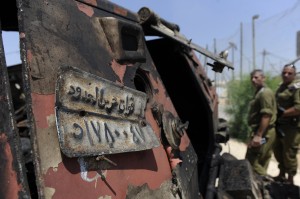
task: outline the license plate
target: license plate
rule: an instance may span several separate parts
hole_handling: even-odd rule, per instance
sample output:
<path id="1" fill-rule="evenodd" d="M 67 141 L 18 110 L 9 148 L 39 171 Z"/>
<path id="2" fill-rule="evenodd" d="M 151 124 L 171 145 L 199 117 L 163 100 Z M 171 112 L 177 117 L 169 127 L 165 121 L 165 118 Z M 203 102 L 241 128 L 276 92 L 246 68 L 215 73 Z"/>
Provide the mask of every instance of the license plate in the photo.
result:
<path id="1" fill-rule="evenodd" d="M 73 67 L 65 67 L 60 70 L 56 86 L 56 122 L 61 151 L 68 157 L 77 157 L 92 156 L 145 150 L 160 146 L 159 142 L 152 128 L 145 120 L 145 110 L 148 96 L 144 93 L 115 83 Z"/>

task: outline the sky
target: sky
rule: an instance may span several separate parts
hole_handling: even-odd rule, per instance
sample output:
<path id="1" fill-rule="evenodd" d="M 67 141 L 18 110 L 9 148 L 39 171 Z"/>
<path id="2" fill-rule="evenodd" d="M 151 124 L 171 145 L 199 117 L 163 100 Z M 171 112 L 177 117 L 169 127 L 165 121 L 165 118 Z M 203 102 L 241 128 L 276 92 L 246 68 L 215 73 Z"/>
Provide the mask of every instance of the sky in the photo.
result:
<path id="1" fill-rule="evenodd" d="M 261 68 L 273 75 L 279 74 L 283 65 L 297 58 L 296 49 L 296 45 L 297 31 L 300 31 L 300 0 L 197 0 L 190 0 L 186 1 L 180 0 L 110 0 L 136 13 L 141 7 L 148 7 L 161 17 L 180 26 L 180 32 L 193 42 L 202 47 L 214 52 L 218 53 L 229 47 L 229 42 L 234 43 L 237 49 L 230 48 L 229 53 L 228 60 L 233 62 L 235 69 L 233 73 L 225 69 L 220 79 L 227 80 L 233 77 L 238 78 L 240 73 L 247 74 L 254 68 L 253 49 L 252 22 L 252 18 L 255 14 L 260 16 L 254 20 L 255 28 L 255 68 Z M 7 65 L 11 65 L 20 62 L 19 53 L 18 33 L 11 33 L 3 32 L 3 38 Z M 207 65 L 209 77 L 213 78 L 214 74 Z M 199 54 L 199 58 L 202 63 L 204 62 L 204 56 Z M 298 72 L 300 69 L 300 60 L 295 66 L 299 65 Z M 241 34 L 243 39 L 241 41 Z"/>
<path id="2" fill-rule="evenodd" d="M 254 20 L 255 32 L 255 68 L 260 68 L 272 75 L 279 74 L 283 65 L 297 58 L 296 49 L 296 45 L 297 31 L 300 31 L 300 0 L 200 0 L 191 0 L 187 1 L 177 0 L 132 0 L 128 1 L 122 0 L 111 0 L 111 1 L 131 10 L 136 12 L 142 7 L 148 7 L 161 17 L 180 26 L 180 32 L 197 44 L 214 52 L 218 53 L 230 46 L 229 42 L 235 43 L 237 49 L 229 48 L 229 53 L 228 60 L 234 63 L 234 76 L 239 77 L 241 69 L 243 74 L 248 74 L 254 68 L 253 63 L 253 47 L 252 24 L 252 18 L 255 14 L 260 16 Z M 224 80 L 232 79 L 232 71 L 224 70 L 223 75 Z M 213 73 L 210 69 L 207 69 L 212 79 Z M 201 62 L 204 63 L 204 56 L 199 56 Z M 298 63 L 300 71 L 300 60 Z M 241 40 L 241 34 L 243 39 Z"/>

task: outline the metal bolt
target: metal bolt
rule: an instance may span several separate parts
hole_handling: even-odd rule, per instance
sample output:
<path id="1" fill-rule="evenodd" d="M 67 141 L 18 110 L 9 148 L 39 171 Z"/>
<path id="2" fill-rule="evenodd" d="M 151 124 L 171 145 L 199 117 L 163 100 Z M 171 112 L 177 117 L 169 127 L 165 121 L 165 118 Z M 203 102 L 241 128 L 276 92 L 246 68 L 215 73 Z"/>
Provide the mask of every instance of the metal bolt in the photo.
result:
<path id="1" fill-rule="evenodd" d="M 152 106 L 152 111 L 156 113 L 158 112 L 158 108 L 159 107 L 155 106 L 153 108 Z"/>
<path id="2" fill-rule="evenodd" d="M 97 161 L 102 160 L 104 160 L 111 164 L 115 166 L 116 166 L 118 165 L 114 162 L 110 160 L 103 155 L 99 155 L 101 156 L 97 156 L 96 159 Z"/>
<path id="3" fill-rule="evenodd" d="M 145 127 L 147 125 L 145 121 L 143 120 L 140 121 L 141 126 Z"/>

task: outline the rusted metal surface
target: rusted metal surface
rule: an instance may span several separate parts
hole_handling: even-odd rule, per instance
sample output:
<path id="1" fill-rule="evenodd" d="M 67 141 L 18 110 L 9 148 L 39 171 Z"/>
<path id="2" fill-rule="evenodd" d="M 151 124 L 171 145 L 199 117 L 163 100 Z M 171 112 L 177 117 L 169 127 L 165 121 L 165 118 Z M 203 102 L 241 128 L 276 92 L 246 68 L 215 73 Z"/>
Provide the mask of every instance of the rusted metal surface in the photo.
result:
<path id="1" fill-rule="evenodd" d="M 134 13 L 125 8 L 122 7 L 109 1 L 97 0 L 77 0 L 79 6 L 79 4 L 81 4 L 80 6 L 84 7 L 89 10 L 93 10 L 92 7 L 96 7 L 107 12 L 114 13 L 114 15 L 120 16 L 122 17 L 126 17 L 126 19 L 137 22 L 139 21 L 136 13 Z"/>
<path id="2" fill-rule="evenodd" d="M 2 45 L 0 49 L 1 60 L 0 109 L 0 166 L 1 170 L 0 179 L 0 198 L 29 198 L 16 127 L 24 129 L 19 134 L 24 145 L 23 155 L 29 182 L 37 188 L 30 186 L 31 198 L 62 198 L 136 199 L 141 198 L 187 199 L 204 198 L 210 199 L 225 192 L 224 186 L 216 187 L 216 180 L 219 174 L 221 184 L 232 182 L 222 170 L 220 176 L 218 171 L 221 163 L 220 151 L 215 134 L 218 129 L 218 99 L 216 91 L 194 52 L 197 51 L 215 60 L 213 70 L 219 72 L 226 66 L 232 68 L 230 63 L 186 39 L 179 31 L 179 26 L 160 18 L 145 7 L 138 15 L 109 1 L 103 0 L 55 0 L 47 1 L 17 0 L 18 16 L 6 15 L 17 12 L 12 3 L 8 6 L 13 12 L 0 12 L 1 19 L 7 17 L 3 27 L 10 31 L 19 29 L 25 97 L 20 101 L 13 104 L 17 108 L 14 119 L 10 91 L 16 88 L 9 88 Z M 157 35 L 159 39 L 145 40 L 145 36 Z M 226 165 L 231 168 L 224 170 L 231 172 L 234 165 Z M 13 98 L 17 98 L 21 95 L 17 91 Z M 236 179 L 241 176 L 232 176 Z M 239 187 L 232 183 L 234 188 Z M 33 149 L 31 157 L 31 144 Z"/>
<path id="3" fill-rule="evenodd" d="M 196 70 L 200 65 L 192 58 L 187 50 L 182 50 L 179 56 L 172 50 L 166 53 L 160 46 L 156 46 L 157 54 L 164 55 L 165 63 L 154 63 L 152 57 L 156 53 L 148 51 L 143 30 L 139 24 L 138 15 L 107 1 L 63 1 L 59 0 L 47 1 L 18 1 L 19 11 L 19 23 L 28 117 L 34 150 L 34 163 L 36 170 L 38 192 L 40 198 L 116 198 L 120 199 L 137 197 L 136 193 L 163 198 L 194 198 L 200 197 L 199 190 L 203 189 L 207 178 L 200 176 L 207 174 L 206 161 L 210 154 L 210 145 L 213 141 L 213 124 L 211 116 L 214 110 L 215 99 L 211 98 L 210 88 L 202 85 L 206 83 Z M 174 58 L 175 66 L 186 68 L 182 72 L 170 77 L 176 79 L 179 93 L 183 92 L 179 100 L 174 99 L 166 88 L 170 85 L 161 79 L 161 67 L 169 66 L 168 61 Z M 163 116 L 152 110 L 156 105 L 174 116 L 168 121 L 161 120 Z M 176 136 L 176 142 L 172 147 L 165 139 L 164 125 L 169 126 L 167 131 Z M 142 133 L 150 139 L 143 140 L 124 136 L 128 132 Z M 192 81 L 196 92 L 191 94 L 184 92 L 188 91 L 185 81 Z M 197 113 L 201 113 L 200 117 L 193 118 L 188 127 L 179 122 L 179 117 L 183 122 L 190 121 L 187 115 L 193 116 Z M 108 132 L 123 134 L 123 138 L 113 142 Z M 65 66 L 72 66 L 76 71 L 63 73 L 59 70 Z M 100 128 L 106 128 L 107 135 L 98 133 Z M 128 101 L 127 110 L 118 107 L 124 103 Z M 99 138 L 106 141 L 98 146 Z M 197 144 L 200 133 L 203 138 Z M 180 76 L 184 76 L 183 80 L 177 81 Z M 203 183 L 198 185 L 200 177 Z M 188 79 L 185 74 L 192 74 Z M 101 102 L 102 97 L 107 104 Z M 132 96 L 135 102 L 130 102 Z M 190 113 L 194 108 L 196 113 Z M 190 148 L 196 146 L 196 151 Z M 201 162 L 197 168 L 199 158 Z M 96 92 L 99 96 L 96 101 Z M 166 69 L 170 75 L 170 69 Z"/>
<path id="4" fill-rule="evenodd" d="M 142 34 L 142 30 L 141 26 L 127 22 L 121 19 L 117 19 L 113 17 L 103 17 L 98 20 L 102 26 L 109 44 L 113 50 L 113 58 L 117 61 L 122 63 L 127 62 L 131 63 L 138 62 L 145 62 L 146 57 L 145 56 L 145 52 L 144 35 Z M 117 38 L 116 35 L 120 35 Z"/>
<path id="5" fill-rule="evenodd" d="M 22 155 L 20 142 L 15 120 L 14 115 L 14 109 L 13 107 L 9 81 L 6 65 L 2 40 L 2 35 L 0 31 L 0 122 L 0 171 L 0 198 L 5 199 L 30 198 L 30 195 L 27 182 L 26 173 L 24 167 L 24 163 L 22 159 Z"/>
<path id="6" fill-rule="evenodd" d="M 188 137 L 198 157 L 198 176 L 200 193 L 201 192 L 203 196 L 206 188 L 211 159 L 214 148 L 214 142 L 215 120 L 217 116 L 216 110 L 217 106 L 217 98 L 215 94 L 214 89 L 209 83 L 209 80 L 204 71 L 200 63 L 190 51 L 166 38 L 146 42 L 147 43 L 147 47 L 150 52 L 156 67 L 164 84 L 169 96 L 173 103 L 179 116 L 182 121 L 189 121 L 187 132 Z M 164 56 L 160 55 L 164 51 Z M 170 75 L 170 70 L 172 70 L 172 75 Z"/>
<path id="7" fill-rule="evenodd" d="M 25 73 L 26 89 L 29 108 L 30 125 L 34 144 L 34 159 L 36 170 L 39 197 L 44 198 L 99 198 L 103 197 L 118 198 L 125 198 L 128 186 L 138 187 L 146 183 L 151 190 L 158 190 L 162 183 L 172 184 L 172 177 L 168 158 L 162 146 L 151 149 L 140 151 L 105 155 L 107 159 L 115 164 L 110 164 L 107 160 L 95 157 L 88 160 L 83 158 L 68 158 L 60 151 L 55 114 L 55 90 L 59 67 L 69 65 L 120 85 L 135 89 L 133 80 L 137 69 L 142 65 L 149 70 L 154 71 L 149 54 L 147 56 L 148 61 L 144 63 L 137 62 L 119 63 L 114 58 L 115 52 L 111 49 L 103 27 L 99 21 L 100 17 L 113 16 L 104 11 L 95 7 L 87 6 L 94 12 L 83 12 L 83 8 L 78 6 L 78 1 L 54 1 L 49 2 L 35 1 L 22 1 L 19 5 L 21 43 Z M 154 130 L 156 138 L 160 138 L 160 129 L 153 118 L 150 107 L 147 102 L 145 113 L 145 122 Z M 161 99 L 166 98 L 165 91 L 161 87 L 159 93 Z M 172 107 L 170 100 L 163 100 L 167 107 Z M 130 60 L 130 54 L 125 54 L 128 60 Z M 144 99 L 139 101 L 144 103 Z M 118 18 L 119 14 L 114 16 Z M 103 1 L 98 2 L 108 3 Z"/>
<path id="8" fill-rule="evenodd" d="M 61 148 L 65 155 L 69 157 L 73 157 L 94 156 L 98 155 L 120 153 L 150 149 L 159 146 L 159 142 L 150 125 L 146 123 L 144 110 L 146 109 L 147 97 L 145 93 L 123 86 L 114 83 L 104 79 L 74 68 L 68 67 L 61 70 L 57 81 L 56 94 L 56 116 L 58 132 Z"/>
<path id="9" fill-rule="evenodd" d="M 174 169 L 174 173 L 176 173 L 178 184 L 179 187 L 181 191 L 186 198 L 196 198 L 200 197 L 199 192 L 199 188 L 197 176 L 198 176 L 197 166 L 198 160 L 197 155 L 194 150 L 191 144 L 187 146 L 186 150 L 180 152 L 180 157 L 182 157 L 182 162 L 180 166 L 178 166 Z"/>
<path id="10" fill-rule="evenodd" d="M 144 185 L 136 187 L 130 186 L 129 185 L 128 190 L 127 194 L 126 199 L 133 199 L 160 198 L 175 198 L 177 194 L 173 194 L 170 190 L 171 185 L 172 187 L 172 182 L 168 181 L 167 181 L 163 183 L 159 189 L 153 190 L 148 187 L 147 184 L 142 184 Z"/>

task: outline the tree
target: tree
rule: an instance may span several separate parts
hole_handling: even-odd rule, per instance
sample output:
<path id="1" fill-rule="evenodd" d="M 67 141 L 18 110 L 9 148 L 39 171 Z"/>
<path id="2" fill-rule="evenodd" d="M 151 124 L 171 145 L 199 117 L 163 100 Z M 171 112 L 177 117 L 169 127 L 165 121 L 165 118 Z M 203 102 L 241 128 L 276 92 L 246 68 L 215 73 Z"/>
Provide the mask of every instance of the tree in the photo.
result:
<path id="1" fill-rule="evenodd" d="M 247 119 L 248 113 L 249 103 L 253 97 L 255 91 L 251 83 L 249 75 L 242 77 L 242 80 L 233 80 L 229 82 L 227 87 L 228 99 L 228 106 L 224 109 L 229 116 L 230 120 L 229 118 L 228 124 L 230 136 L 237 139 L 245 142 L 249 136 L 250 130 L 247 124 Z M 265 83 L 275 92 L 279 85 L 281 80 L 280 77 L 272 77 L 267 74 Z"/>

